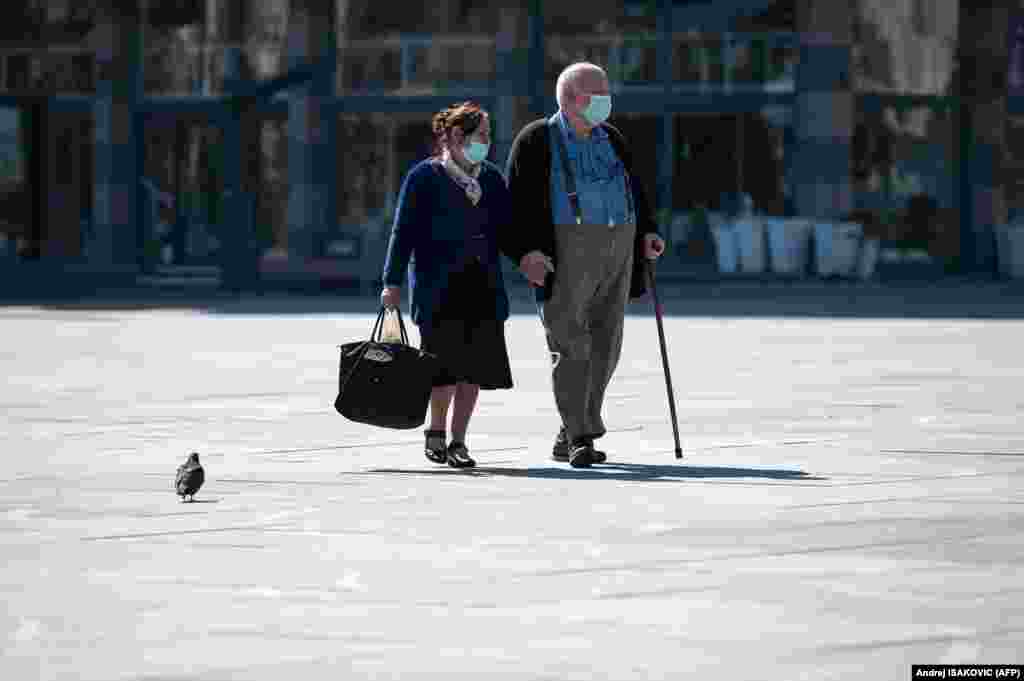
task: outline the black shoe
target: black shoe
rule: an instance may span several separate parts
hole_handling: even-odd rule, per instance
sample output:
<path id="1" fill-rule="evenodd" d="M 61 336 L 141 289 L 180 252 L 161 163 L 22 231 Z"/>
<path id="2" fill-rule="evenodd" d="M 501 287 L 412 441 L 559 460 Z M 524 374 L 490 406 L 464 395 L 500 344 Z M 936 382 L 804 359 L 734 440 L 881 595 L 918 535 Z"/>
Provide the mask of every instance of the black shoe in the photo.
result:
<path id="1" fill-rule="evenodd" d="M 594 450 L 592 444 L 586 440 L 580 440 L 572 444 L 569 456 L 569 462 L 572 467 L 577 468 L 583 468 L 590 467 L 594 462 Z"/>
<path id="2" fill-rule="evenodd" d="M 556 461 L 563 462 L 569 462 L 570 445 L 564 425 L 559 431 L 554 442 L 551 458 Z"/>
<path id="3" fill-rule="evenodd" d="M 570 462 L 570 445 L 564 425 L 559 431 L 554 444 L 551 457 L 554 461 L 563 462 Z M 607 456 L 605 452 L 594 449 L 592 457 L 594 463 L 603 463 L 607 461 Z M 593 446 L 593 437 L 587 437 L 588 442 Z"/>
<path id="4" fill-rule="evenodd" d="M 447 462 L 446 432 L 441 430 L 424 430 L 426 440 L 424 453 L 427 459 L 434 463 L 443 464 Z"/>
<path id="5" fill-rule="evenodd" d="M 464 468 L 473 467 L 477 464 L 469 455 L 468 450 L 464 444 L 460 442 L 452 442 L 447 449 L 447 463 L 450 467 L 457 468 Z"/>

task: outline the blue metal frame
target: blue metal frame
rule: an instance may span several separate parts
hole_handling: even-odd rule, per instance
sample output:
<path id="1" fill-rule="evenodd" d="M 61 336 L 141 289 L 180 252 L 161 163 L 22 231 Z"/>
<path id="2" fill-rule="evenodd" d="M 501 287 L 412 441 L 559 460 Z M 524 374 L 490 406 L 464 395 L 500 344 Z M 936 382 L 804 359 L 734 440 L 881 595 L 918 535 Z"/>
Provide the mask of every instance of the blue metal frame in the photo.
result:
<path id="1" fill-rule="evenodd" d="M 241 174 L 241 105 L 264 115 L 289 115 L 289 101 L 281 93 L 310 82 L 312 94 L 320 99 L 325 114 L 318 151 L 313 152 L 316 175 L 333 179 L 337 168 L 333 152 L 335 122 L 339 114 L 429 114 L 459 100 L 472 99 L 495 111 L 501 97 L 527 97 L 531 113 L 540 116 L 553 110 L 553 93 L 545 91 L 545 34 L 541 0 L 528 0 L 529 11 L 524 61 L 516 59 L 509 49 L 499 53 L 497 68 L 510 67 L 489 86 L 456 88 L 441 94 L 406 96 L 392 93 L 336 94 L 337 44 L 333 29 L 327 42 L 326 56 L 264 81 L 246 82 L 230 75 L 225 82 L 226 93 L 212 96 L 140 96 L 136 103 L 136 146 L 141 149 L 146 114 L 156 113 L 206 115 L 224 131 L 225 183 L 232 240 L 224 264 L 226 278 L 235 287 L 249 284 L 253 275 L 252 198 L 244 196 Z M 679 8 L 673 0 L 654 0 L 657 14 L 653 45 L 656 52 L 656 79 L 647 83 L 629 82 L 616 88 L 616 113 L 659 116 L 660 121 L 656 196 L 658 205 L 670 208 L 675 156 L 674 117 L 681 114 L 730 114 L 758 111 L 767 106 L 793 106 L 797 91 L 771 92 L 757 86 L 708 91 L 707 87 L 674 81 L 674 34 L 688 25 L 699 25 L 703 33 L 728 31 L 728 21 L 737 13 L 754 11 L 768 0 L 716 0 L 699 7 Z M 922 95 L 857 95 L 859 106 L 874 110 L 895 102 L 902 106 L 961 107 L 957 98 Z M 92 113 L 96 97 L 87 95 L 49 96 L 51 110 Z M 335 232 L 337 215 L 334 192 L 328 190 L 324 231 Z M 971 228 L 969 212 L 970 190 L 960 194 L 964 237 Z M 0 94 L 0 105 L 17 105 L 36 95 Z M 758 35 L 769 43 L 790 42 L 797 38 L 792 33 Z M 1008 112 L 1024 114 L 1024 97 L 1009 97 Z"/>

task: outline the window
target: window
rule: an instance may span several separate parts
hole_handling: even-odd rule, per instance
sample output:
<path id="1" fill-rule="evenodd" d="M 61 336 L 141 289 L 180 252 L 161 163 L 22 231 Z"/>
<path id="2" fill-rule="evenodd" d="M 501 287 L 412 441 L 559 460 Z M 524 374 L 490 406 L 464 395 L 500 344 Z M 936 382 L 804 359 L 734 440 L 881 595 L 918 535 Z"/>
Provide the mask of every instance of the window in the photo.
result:
<path id="1" fill-rule="evenodd" d="M 17 107 L 0 107 L 0 256 L 18 256 L 27 251 L 33 236 L 33 224 L 31 188 L 28 175 L 25 116 Z"/>
<path id="2" fill-rule="evenodd" d="M 935 0 L 913 0 L 913 5 L 912 24 L 914 31 L 918 36 L 925 37 L 932 35 L 935 31 Z"/>
<path id="3" fill-rule="evenodd" d="M 668 231 L 671 253 L 686 263 L 712 263 L 714 254 L 708 214 L 735 211 L 738 194 L 749 194 L 757 214 L 785 215 L 787 206 L 787 188 L 785 183 L 784 146 L 787 128 L 792 127 L 791 112 L 788 107 L 767 107 L 759 111 L 728 115 L 677 115 L 674 120 L 674 144 L 675 152 L 672 190 L 671 225 Z"/>
<path id="4" fill-rule="evenodd" d="M 229 49 L 241 48 L 240 74 L 243 78 L 266 79 L 279 75 L 287 68 L 289 0 L 161 0 L 156 13 L 148 12 L 144 52 L 145 91 L 149 94 L 215 94 L 223 92 L 228 68 Z"/>
<path id="5" fill-rule="evenodd" d="M 572 0 L 554 0 L 543 2 L 543 16 L 545 39 L 544 92 L 549 93 L 553 102 L 556 81 L 562 70 L 574 62 L 588 61 L 605 68 L 614 92 L 626 88 L 643 88 L 657 85 L 657 2 L 620 2 L 612 0 L 596 0 L 588 4 L 588 12 L 579 12 L 579 2 Z"/>
<path id="6" fill-rule="evenodd" d="M 1011 222 L 1024 218 L 1024 117 L 1012 115 L 1008 117 L 1005 130 L 1006 140 L 1005 148 L 1007 153 L 1006 163 L 1004 169 L 1006 180 L 1006 196 L 1007 206 Z"/>
<path id="7" fill-rule="evenodd" d="M 858 0 L 854 29 L 853 68 L 855 87 L 860 92 L 913 94 L 948 94 L 954 73 L 960 3 L 956 0 Z"/>
<path id="8" fill-rule="evenodd" d="M 491 88 L 495 83 L 499 38 L 514 47 L 525 39 L 528 9 L 524 6 L 501 7 L 482 0 L 443 0 L 433 3 L 406 3 L 397 12 L 395 4 L 368 0 L 359 0 L 338 5 L 339 62 L 337 87 L 339 94 L 397 94 L 410 95 L 453 94 Z"/>
<path id="9" fill-rule="evenodd" d="M 679 89 L 721 90 L 792 91 L 795 83 L 795 70 L 799 53 L 797 37 L 795 33 L 794 0 L 754 0 L 742 3 L 697 3 L 678 0 L 674 5 L 672 49 L 673 57 L 673 78 Z"/>
<path id="10" fill-rule="evenodd" d="M 405 175 L 414 164 L 431 154 L 433 141 L 430 126 L 430 114 L 401 115 L 380 113 L 363 115 L 340 114 L 335 134 L 338 152 L 337 185 L 337 198 L 338 220 L 343 229 L 357 229 L 364 232 L 372 240 L 384 241 L 390 231 L 395 202 Z"/>
<path id="11" fill-rule="evenodd" d="M 956 115 L 951 108 L 905 105 L 895 102 L 876 107 L 861 102 L 856 113 L 855 130 L 851 152 L 852 180 L 855 210 L 870 215 L 873 235 L 903 247 L 930 251 L 931 255 L 948 257 L 959 254 L 959 216 L 957 179 L 959 175 L 958 124 Z"/>

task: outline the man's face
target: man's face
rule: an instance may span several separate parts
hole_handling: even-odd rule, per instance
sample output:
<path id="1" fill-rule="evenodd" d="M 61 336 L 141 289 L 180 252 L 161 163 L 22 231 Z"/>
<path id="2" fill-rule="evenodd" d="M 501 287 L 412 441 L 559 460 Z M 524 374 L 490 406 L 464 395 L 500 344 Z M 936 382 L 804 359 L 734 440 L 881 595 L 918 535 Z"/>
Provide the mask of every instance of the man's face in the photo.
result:
<path id="1" fill-rule="evenodd" d="M 607 78 L 603 73 L 587 71 L 581 74 L 577 79 L 574 85 L 574 91 L 575 115 L 580 116 L 582 111 L 590 104 L 590 97 L 593 95 L 610 95 L 610 86 Z"/>

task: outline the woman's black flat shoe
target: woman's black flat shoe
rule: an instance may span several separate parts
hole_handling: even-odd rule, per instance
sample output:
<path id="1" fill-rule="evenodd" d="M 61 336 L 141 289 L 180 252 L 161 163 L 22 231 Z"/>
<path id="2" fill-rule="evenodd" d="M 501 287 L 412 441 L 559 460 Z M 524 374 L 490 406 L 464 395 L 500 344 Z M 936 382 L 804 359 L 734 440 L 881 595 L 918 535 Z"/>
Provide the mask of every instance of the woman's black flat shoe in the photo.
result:
<path id="1" fill-rule="evenodd" d="M 447 453 L 447 462 L 450 467 L 457 468 L 464 468 L 473 467 L 477 464 L 469 455 L 468 449 L 462 443 L 453 443 L 448 446 Z"/>
<path id="2" fill-rule="evenodd" d="M 446 434 L 444 431 L 433 431 L 427 430 L 425 433 L 426 440 L 424 453 L 427 459 L 434 463 L 440 464 L 444 464 L 448 461 L 447 449 L 445 444 Z"/>

